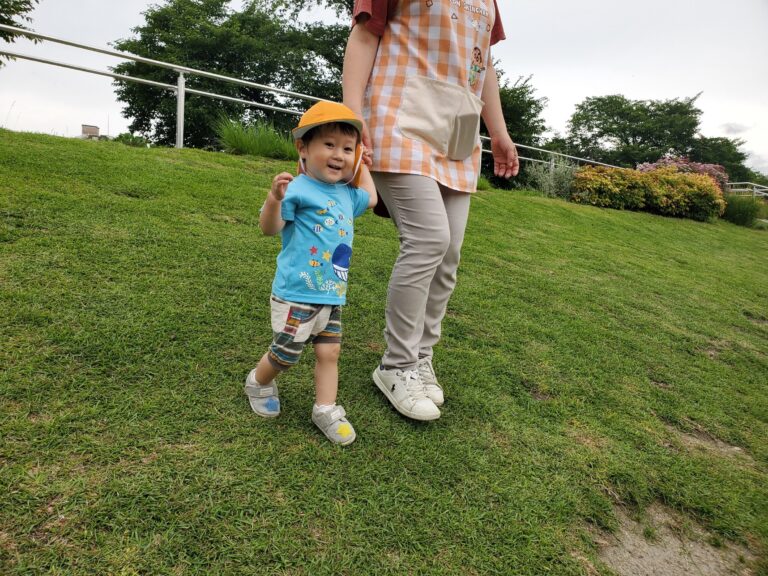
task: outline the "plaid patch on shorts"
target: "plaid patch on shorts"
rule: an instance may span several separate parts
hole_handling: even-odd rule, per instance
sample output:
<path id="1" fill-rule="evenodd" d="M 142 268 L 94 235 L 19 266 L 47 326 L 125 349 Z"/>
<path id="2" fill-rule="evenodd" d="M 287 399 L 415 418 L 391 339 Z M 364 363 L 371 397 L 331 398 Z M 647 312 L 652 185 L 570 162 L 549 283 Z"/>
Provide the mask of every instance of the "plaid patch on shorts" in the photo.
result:
<path id="1" fill-rule="evenodd" d="M 303 304 L 284 301 L 272 296 L 272 306 L 282 306 L 287 310 L 284 327 L 279 331 L 275 331 L 273 341 L 269 349 L 268 357 L 272 365 L 279 370 L 285 370 L 297 363 L 307 343 L 319 344 L 328 343 L 341 343 L 342 334 L 341 315 L 341 305 Z M 331 309 L 328 319 L 324 326 L 311 324 L 316 324 L 321 313 L 326 308 Z M 311 331 L 307 338 L 296 341 L 297 335 L 307 330 Z"/>

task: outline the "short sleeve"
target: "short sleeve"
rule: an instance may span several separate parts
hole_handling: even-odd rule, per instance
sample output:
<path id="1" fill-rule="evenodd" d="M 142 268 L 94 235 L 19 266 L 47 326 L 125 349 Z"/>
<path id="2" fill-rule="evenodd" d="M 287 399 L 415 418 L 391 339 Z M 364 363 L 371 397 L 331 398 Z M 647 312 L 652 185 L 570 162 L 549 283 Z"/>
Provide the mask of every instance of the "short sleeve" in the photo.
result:
<path id="1" fill-rule="evenodd" d="M 349 188 L 354 208 L 354 216 L 355 218 L 360 216 L 367 210 L 370 198 L 368 192 L 362 188 L 355 188 L 350 186 Z"/>
<path id="2" fill-rule="evenodd" d="M 295 220 L 296 213 L 300 206 L 300 188 L 292 182 L 288 186 L 286 190 L 286 194 L 281 204 L 281 218 L 286 222 Z"/>
<path id="3" fill-rule="evenodd" d="M 493 45 L 506 38 L 501 18 L 501 14 L 497 4 L 496 0 L 494 0 L 495 12 L 495 16 L 494 25 L 491 31 L 491 35 L 490 44 Z"/>
<path id="4" fill-rule="evenodd" d="M 369 17 L 364 24 L 368 30 L 377 36 L 383 36 L 388 21 L 397 4 L 397 0 L 355 0 L 353 10 L 353 19 L 352 26 L 358 23 L 358 20 L 361 15 L 365 15 Z"/>

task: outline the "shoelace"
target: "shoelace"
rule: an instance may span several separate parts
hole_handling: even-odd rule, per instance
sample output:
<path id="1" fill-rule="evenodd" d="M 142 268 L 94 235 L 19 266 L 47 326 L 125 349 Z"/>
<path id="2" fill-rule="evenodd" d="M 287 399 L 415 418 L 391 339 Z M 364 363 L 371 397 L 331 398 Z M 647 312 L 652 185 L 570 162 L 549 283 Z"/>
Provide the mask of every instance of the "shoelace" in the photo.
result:
<path id="1" fill-rule="evenodd" d="M 414 369 L 415 370 L 408 370 L 402 371 L 402 376 L 404 377 L 405 387 L 411 397 L 415 400 L 424 399 L 427 397 L 425 391 L 424 386 L 419 375 L 418 371 Z"/>
<path id="2" fill-rule="evenodd" d="M 417 365 L 418 372 L 420 377 L 425 384 L 432 381 L 436 379 L 435 375 L 430 362 L 426 361 L 420 361 Z"/>

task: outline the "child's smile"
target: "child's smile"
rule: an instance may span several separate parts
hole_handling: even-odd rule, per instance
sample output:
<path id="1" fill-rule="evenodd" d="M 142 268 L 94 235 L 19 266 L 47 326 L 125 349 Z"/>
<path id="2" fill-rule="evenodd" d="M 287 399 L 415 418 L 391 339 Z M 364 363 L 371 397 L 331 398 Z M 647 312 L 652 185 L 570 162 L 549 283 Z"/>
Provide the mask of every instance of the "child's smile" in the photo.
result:
<path id="1" fill-rule="evenodd" d="M 353 176 L 357 138 L 346 134 L 338 130 L 322 132 L 311 140 L 309 144 L 303 147 L 301 153 L 304 158 L 307 174 L 316 179 L 331 184 L 335 184 L 341 181 L 350 180 Z"/>

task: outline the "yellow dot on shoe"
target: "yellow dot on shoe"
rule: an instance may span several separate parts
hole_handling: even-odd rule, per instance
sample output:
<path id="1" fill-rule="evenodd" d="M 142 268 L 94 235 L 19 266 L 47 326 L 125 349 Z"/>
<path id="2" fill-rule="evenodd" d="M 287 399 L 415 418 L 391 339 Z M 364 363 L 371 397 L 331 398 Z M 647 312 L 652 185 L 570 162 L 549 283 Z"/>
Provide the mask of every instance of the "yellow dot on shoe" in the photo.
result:
<path id="1" fill-rule="evenodd" d="M 338 428 L 336 432 L 340 437 L 345 438 L 349 437 L 352 433 L 352 428 L 350 424 L 346 423 L 342 423 Z"/>

